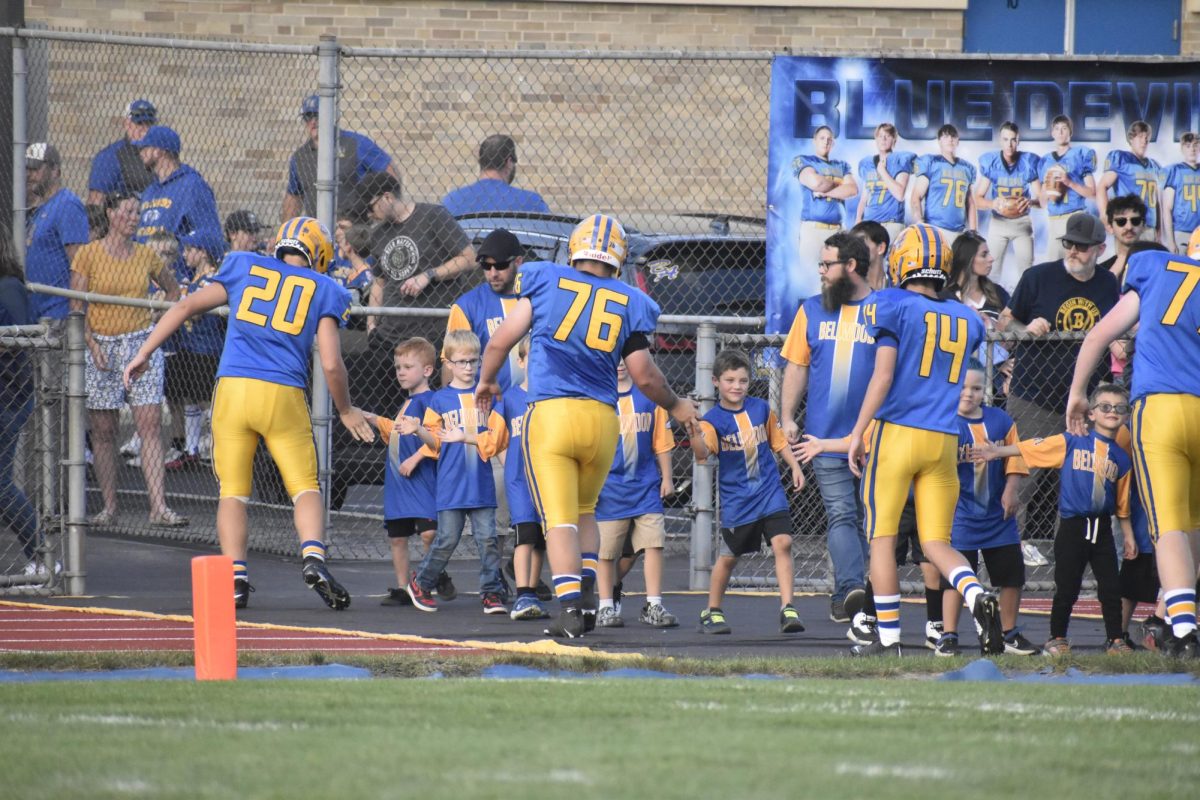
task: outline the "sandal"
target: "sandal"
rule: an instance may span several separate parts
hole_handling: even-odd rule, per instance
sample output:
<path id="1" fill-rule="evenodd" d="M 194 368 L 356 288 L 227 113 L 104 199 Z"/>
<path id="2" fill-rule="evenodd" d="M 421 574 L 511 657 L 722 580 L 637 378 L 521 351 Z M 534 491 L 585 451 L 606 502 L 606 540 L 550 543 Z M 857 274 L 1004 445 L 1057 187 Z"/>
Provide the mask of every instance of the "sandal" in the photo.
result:
<path id="1" fill-rule="evenodd" d="M 117 512 L 109 509 L 103 509 L 103 510 L 88 518 L 88 525 L 96 527 L 104 527 L 112 524 L 116 521 Z"/>
<path id="2" fill-rule="evenodd" d="M 153 527 L 166 528 L 178 528 L 188 526 L 189 522 L 188 518 L 180 515 L 171 509 L 167 509 L 159 515 L 150 515 L 150 524 Z"/>

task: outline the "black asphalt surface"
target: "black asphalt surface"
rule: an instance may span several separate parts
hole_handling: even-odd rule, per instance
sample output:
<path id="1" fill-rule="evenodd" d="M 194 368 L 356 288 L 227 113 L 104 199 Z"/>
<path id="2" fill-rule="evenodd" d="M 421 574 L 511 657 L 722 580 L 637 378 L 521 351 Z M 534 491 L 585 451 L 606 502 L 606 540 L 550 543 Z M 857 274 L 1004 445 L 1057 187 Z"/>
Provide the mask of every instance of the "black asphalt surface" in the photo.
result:
<path id="1" fill-rule="evenodd" d="M 381 598 L 395 581 L 389 562 L 330 561 L 330 569 L 353 595 L 352 607 L 342 613 L 329 610 L 301 580 L 299 559 L 250 554 L 250 578 L 256 590 L 238 619 L 255 622 L 490 642 L 533 641 L 543 638 L 544 621 L 511 621 L 507 615 L 484 616 L 478 597 L 478 562 L 455 558 L 449 569 L 460 593 L 457 599 L 442 604 L 436 613 L 423 612 L 411 607 L 381 606 Z M 660 630 L 636 622 L 644 596 L 627 593 L 623 613 L 625 628 L 598 630 L 577 643 L 606 652 L 701 658 L 834 656 L 848 653 L 847 626 L 830 621 L 828 595 L 797 596 L 796 605 L 807 628 L 804 633 L 783 635 L 778 632 L 779 597 L 770 595 L 731 594 L 723 605 L 733 633 L 714 637 L 697 631 L 698 615 L 706 604 L 706 595 L 687 591 L 687 562 L 682 556 L 667 559 L 665 606 L 681 620 L 679 628 Z M 170 614 L 191 614 L 190 562 L 194 556 L 215 554 L 216 548 L 95 534 L 87 542 L 87 597 L 38 600 L 56 605 L 89 606 Z M 908 656 L 934 657 L 922 644 L 925 618 L 923 601 L 902 606 L 903 641 Z M 1105 639 L 1101 620 L 1075 617 L 1071 622 L 1070 638 L 1077 652 L 1100 652 Z M 1026 613 L 1020 622 L 1025 636 L 1039 645 L 1048 638 L 1048 615 Z M 965 652 L 973 650 L 976 642 L 970 616 L 964 612 L 960 622 Z M 639 565 L 625 583 L 630 592 L 643 591 Z"/>

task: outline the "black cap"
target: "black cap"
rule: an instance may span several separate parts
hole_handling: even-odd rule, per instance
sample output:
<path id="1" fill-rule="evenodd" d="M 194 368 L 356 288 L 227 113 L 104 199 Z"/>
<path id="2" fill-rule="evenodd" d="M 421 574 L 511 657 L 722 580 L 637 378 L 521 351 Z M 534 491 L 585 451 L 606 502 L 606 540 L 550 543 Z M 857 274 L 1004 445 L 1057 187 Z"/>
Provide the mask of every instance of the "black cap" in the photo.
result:
<path id="1" fill-rule="evenodd" d="M 498 263 L 510 261 L 515 258 L 524 255 L 525 251 L 517 237 L 507 229 L 498 228 L 489 233 L 478 249 L 476 258 L 479 263 L 485 258 L 490 258 Z"/>
<path id="2" fill-rule="evenodd" d="M 1068 220 L 1065 233 L 1061 238 L 1061 242 L 1080 244 L 1092 246 L 1104 243 L 1106 236 L 1106 231 L 1099 218 L 1086 212 L 1075 212 Z"/>
<path id="3" fill-rule="evenodd" d="M 226 234 L 238 231 L 244 231 L 252 234 L 256 234 L 261 231 L 264 227 L 255 213 L 250 210 L 238 210 L 233 212 L 225 219 L 224 230 Z"/>

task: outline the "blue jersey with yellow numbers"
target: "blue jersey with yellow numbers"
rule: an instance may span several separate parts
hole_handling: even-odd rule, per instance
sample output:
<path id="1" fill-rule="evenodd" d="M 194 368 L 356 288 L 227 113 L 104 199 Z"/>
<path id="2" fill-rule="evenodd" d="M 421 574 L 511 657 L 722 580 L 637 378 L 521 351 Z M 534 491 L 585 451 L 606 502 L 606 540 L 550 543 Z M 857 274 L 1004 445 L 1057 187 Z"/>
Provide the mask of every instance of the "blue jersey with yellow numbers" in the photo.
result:
<path id="1" fill-rule="evenodd" d="M 1193 166 L 1180 162 L 1168 168 L 1163 188 L 1170 188 L 1174 192 L 1172 208 L 1172 224 L 1176 233 L 1190 233 L 1200 226 L 1200 164 Z"/>
<path id="2" fill-rule="evenodd" d="M 1200 396 L 1200 261 L 1162 252 L 1147 251 L 1135 254 L 1129 259 L 1124 290 L 1137 292 L 1140 301 L 1139 320 L 1134 352 L 1131 398 L 1137 400 L 1151 394 L 1184 394 Z"/>
<path id="3" fill-rule="evenodd" d="M 668 413 L 652 401 L 634 386 L 628 391 L 619 393 L 617 407 L 620 435 L 613 462 L 598 500 L 595 513 L 598 520 L 631 519 L 640 515 L 663 512 L 660 490 L 662 477 L 657 460 L 658 453 L 669 452 L 674 446 L 674 438 L 670 431 Z"/>
<path id="4" fill-rule="evenodd" d="M 805 416 L 805 432 L 819 438 L 843 438 L 852 432 L 873 371 L 874 359 L 874 339 L 869 335 L 861 311 L 866 300 L 850 301 L 833 311 L 825 310 L 821 295 L 807 299 L 798 311 L 781 353 L 790 362 L 809 368 L 807 409 Z M 829 453 L 831 457 L 847 458 L 845 454 Z"/>
<path id="5" fill-rule="evenodd" d="M 401 435 L 389 424 L 388 433 L 384 435 L 387 451 L 386 469 L 384 485 L 384 520 L 411 518 L 437 519 L 436 497 L 437 461 L 428 457 L 420 461 L 415 469 L 407 476 L 402 476 L 399 470 L 402 463 L 422 449 L 422 442 L 416 434 Z M 401 410 L 402 415 L 423 420 L 428 402 L 434 393 L 431 389 L 410 396 Z"/>
<path id="6" fill-rule="evenodd" d="M 1053 166 L 1061 167 L 1073 183 L 1084 184 L 1086 178 L 1095 172 L 1097 163 L 1095 151 L 1091 148 L 1072 145 L 1062 156 L 1053 151 L 1041 158 L 1038 171 L 1039 180 L 1045 180 L 1046 172 Z M 1065 215 L 1086 209 L 1086 200 L 1082 195 L 1064 185 L 1062 195 L 1058 201 L 1049 201 L 1046 208 L 1047 214 L 1051 216 Z"/>
<path id="7" fill-rule="evenodd" d="M 986 196 L 993 199 L 999 197 L 1020 197 L 1036 200 L 1035 196 L 1029 190 L 1029 184 L 1038 179 L 1039 158 L 1031 152 L 1018 151 L 1016 161 L 1011 165 L 1004 159 L 1001 151 L 994 151 L 983 154 L 979 161 L 979 174 L 991 181 Z"/>
<path id="8" fill-rule="evenodd" d="M 967 223 L 967 205 L 970 188 L 976 179 L 976 171 L 973 165 L 961 158 L 951 162 L 939 154 L 922 156 L 917 159 L 914 171 L 916 177 L 926 177 L 929 184 L 924 200 L 923 213 L 925 222 L 943 229 L 954 231 L 964 230 Z"/>
<path id="9" fill-rule="evenodd" d="M 709 410 L 702 418 L 700 429 L 710 452 L 717 455 L 721 527 L 732 528 L 758 520 L 778 512 L 787 512 L 789 507 L 782 485 L 774 453 L 787 446 L 775 416 L 766 402 L 758 398 L 746 397 L 741 409 L 731 410 L 718 405 Z"/>
<path id="10" fill-rule="evenodd" d="M 956 420 L 960 386 L 965 373 L 967 358 L 975 351 L 986 333 L 979 315 L 958 301 L 947 299 L 933 299 L 903 288 L 888 288 L 875 293 L 867 299 L 862 312 L 869 334 L 875 339 L 877 347 L 891 347 L 897 350 L 892 386 L 876 418 L 899 425 L 957 435 L 958 427 Z"/>
<path id="11" fill-rule="evenodd" d="M 960 490 L 954 516 L 951 543 L 954 548 L 965 551 L 991 548 L 1021 543 L 1015 515 L 1005 520 L 1002 498 L 1010 474 L 1029 474 L 1020 457 L 976 463 L 969 458 L 969 448 L 989 443 L 1018 444 L 1016 427 L 1011 417 L 1001 409 L 983 405 L 979 418 L 957 417 L 959 448 L 958 471 Z"/>
<path id="12" fill-rule="evenodd" d="M 227 256 L 212 280 L 225 286 L 230 311 L 225 342 L 217 377 L 244 377 L 303 388 L 307 385 L 312 347 L 320 319 L 330 316 L 343 328 L 348 318 L 350 294 L 333 280 L 306 267 L 293 266 L 273 258 L 245 252 L 234 252 Z"/>
<path id="13" fill-rule="evenodd" d="M 541 523 L 533 504 L 524 467 L 523 444 L 523 420 L 528 407 L 527 392 L 518 385 L 505 391 L 496 409 L 508 426 L 508 444 L 504 465 L 505 492 L 509 507 L 510 516 L 512 524 L 529 523 Z"/>
<path id="14" fill-rule="evenodd" d="M 877 155 L 862 158 L 858 166 L 858 174 L 862 182 L 862 194 L 859 201 L 864 205 L 863 220 L 884 223 L 903 223 L 905 218 L 904 203 L 893 196 L 880 176 L 878 168 L 878 160 L 881 156 Z M 888 174 L 894 179 L 905 173 L 912 173 L 917 155 L 909 152 L 892 152 L 887 155 L 886 164 Z"/>
<path id="15" fill-rule="evenodd" d="M 487 283 L 483 283 L 459 297 L 451 307 L 446 332 L 457 330 L 471 330 L 479 337 L 482 348 L 486 348 L 491 336 L 515 306 L 518 299 L 516 294 L 497 294 Z M 511 385 L 520 385 L 524 380 L 524 375 L 517 363 L 518 348 L 513 347 L 498 372 L 497 379 L 502 391 L 507 391 Z"/>
<path id="16" fill-rule="evenodd" d="M 800 182 L 801 203 L 800 220 L 840 225 L 842 221 L 843 201 L 838 199 L 816 197 L 811 189 Z M 792 162 L 793 174 L 797 179 L 805 169 L 811 168 L 819 175 L 840 185 L 851 172 L 849 164 L 841 160 L 831 160 L 812 155 L 799 155 Z"/>
<path id="17" fill-rule="evenodd" d="M 1059 468 L 1060 480 L 1060 517 L 1092 517 L 1115 514 L 1123 519 L 1130 516 L 1129 496 L 1133 461 L 1116 440 L 1091 430 L 1086 436 L 1077 436 L 1068 432 L 1048 437 L 1022 441 L 1018 445 L 1022 457 L 1028 467 Z"/>
<path id="18" fill-rule="evenodd" d="M 614 407 L 617 401 L 616 368 L 627 340 L 635 333 L 653 336 L 660 308 L 642 292 L 614 278 L 598 277 L 573 268 L 547 262 L 535 262 L 522 266 L 516 284 L 518 296 L 532 301 L 532 320 L 527 364 L 530 403 L 556 398 L 589 398 Z"/>
<path id="19" fill-rule="evenodd" d="M 424 422 L 437 439 L 440 430 L 461 429 L 474 433 L 479 437 L 477 444 L 462 442 L 442 442 L 436 450 L 438 462 L 436 488 L 436 511 L 497 507 L 494 476 L 488 462 L 494 452 L 507 446 L 507 430 L 502 417 L 494 407 L 485 415 L 475 406 L 475 387 L 461 389 L 448 386 L 433 393 L 426 403 Z M 492 436 L 479 436 L 491 432 Z"/>
<path id="20" fill-rule="evenodd" d="M 1104 172 L 1113 171 L 1116 175 L 1116 181 L 1111 188 L 1113 198 L 1130 194 L 1136 195 L 1142 199 L 1148 209 L 1146 227 L 1152 229 L 1156 228 L 1158 188 L 1163 176 L 1161 167 L 1153 158 L 1140 159 L 1130 151 L 1117 150 L 1109 153 L 1106 159 Z"/>

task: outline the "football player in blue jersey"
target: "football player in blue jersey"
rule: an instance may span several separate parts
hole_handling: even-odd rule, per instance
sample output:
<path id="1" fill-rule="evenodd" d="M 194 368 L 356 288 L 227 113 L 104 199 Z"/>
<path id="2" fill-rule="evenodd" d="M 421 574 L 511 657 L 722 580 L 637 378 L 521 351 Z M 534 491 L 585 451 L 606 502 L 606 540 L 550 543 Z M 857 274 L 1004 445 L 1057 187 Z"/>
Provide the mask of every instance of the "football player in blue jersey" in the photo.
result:
<path id="1" fill-rule="evenodd" d="M 945 124 L 938 130 L 939 154 L 918 157 L 914 169 L 914 180 L 910 200 L 910 208 L 914 221 L 931 225 L 939 229 L 948 246 L 966 229 L 977 230 L 977 209 L 970 189 L 976 178 L 976 168 L 967 161 L 958 157 L 959 135 L 956 126 Z"/>
<path id="2" fill-rule="evenodd" d="M 814 155 L 798 155 L 792 162 L 793 174 L 799 183 L 801 196 L 799 247 L 799 267 L 804 270 L 813 269 L 820 256 L 820 249 L 825 238 L 843 227 L 843 214 L 845 201 L 857 195 L 858 189 L 850 165 L 844 161 L 830 158 L 835 138 L 832 129 L 827 126 L 820 126 L 813 135 Z"/>
<path id="3" fill-rule="evenodd" d="M 875 128 L 874 139 L 877 152 L 874 156 L 866 156 L 859 162 L 858 173 L 863 185 L 863 195 L 858 203 L 855 222 L 871 221 L 883 225 L 890 239 L 898 236 L 904 227 L 905 215 L 905 197 L 917 155 L 910 152 L 894 152 L 897 139 L 897 130 L 893 124 L 885 122 Z"/>
<path id="4" fill-rule="evenodd" d="M 871 295 L 860 312 L 876 345 L 874 369 L 850 441 L 848 455 L 851 471 L 862 479 L 866 534 L 870 544 L 870 579 L 875 595 L 879 640 L 852 650 L 857 655 L 900 655 L 900 597 L 894 543 L 902 510 L 912 486 L 920 542 L 925 555 L 962 595 L 982 628 L 981 649 L 986 653 L 1004 652 L 997 598 L 985 592 L 974 571 L 950 543 L 953 518 L 959 492 L 957 407 L 967 359 L 986 335 L 978 314 L 957 301 L 937 298 L 948 277 L 952 253 L 940 230 L 924 224 L 907 227 L 890 254 L 894 286 Z M 863 437 L 871 420 L 876 420 L 868 453 Z"/>
<path id="5" fill-rule="evenodd" d="M 581 636 L 589 622 L 594 626 L 595 580 L 599 536 L 594 514 L 596 502 L 613 460 L 618 438 L 616 364 L 623 357 L 635 384 L 657 404 L 670 410 L 676 422 L 695 434 L 696 404 L 674 394 L 648 352 L 660 309 L 645 294 L 618 279 L 627 251 L 627 238 L 618 220 L 596 213 L 579 222 L 568 241 L 571 267 L 545 262 L 526 263 L 517 278 L 518 303 L 494 333 L 485 351 L 477 393 L 478 408 L 487 409 L 501 390 L 496 378 L 509 352 L 526 333 L 530 333 L 528 410 L 523 423 L 525 466 L 532 498 L 543 523 L 556 594 L 563 607 L 548 634 L 571 638 Z"/>
<path id="6" fill-rule="evenodd" d="M 1088 334 L 1079 351 L 1067 406 L 1067 425 L 1070 432 L 1082 435 L 1090 408 L 1086 392 L 1088 382 L 1109 345 L 1137 324 L 1138 330 L 1132 365 L 1132 450 L 1137 486 L 1148 517 L 1164 599 L 1173 634 L 1169 652 L 1189 658 L 1200 657 L 1196 628 L 1196 591 L 1197 561 L 1200 545 L 1200 303 L 1200 234 L 1193 232 L 1186 257 L 1153 251 L 1136 253 L 1129 260 L 1123 298 Z"/>
<path id="7" fill-rule="evenodd" d="M 1097 187 L 1096 198 L 1097 210 L 1102 219 L 1106 218 L 1110 188 L 1114 197 L 1131 194 L 1139 196 L 1146 205 L 1148 212 L 1142 238 L 1149 241 L 1160 241 L 1162 223 L 1157 212 L 1160 205 L 1163 171 L 1158 162 L 1147 156 L 1147 149 L 1153 133 L 1149 124 L 1139 119 L 1131 125 L 1127 132 L 1127 140 L 1131 150 L 1113 150 L 1108 155 Z"/>
<path id="8" fill-rule="evenodd" d="M 980 209 L 992 211 L 987 236 L 988 247 L 995 259 L 996 281 L 1011 291 L 1019 278 L 1033 263 L 1033 226 L 1030 208 L 1040 202 L 1041 186 L 1039 175 L 1039 159 L 1032 153 L 1019 150 L 1019 129 L 1015 123 L 1006 120 L 1000 128 L 1000 150 L 986 153 L 980 158 L 979 175 L 974 188 L 975 205 Z"/>
<path id="9" fill-rule="evenodd" d="M 1042 186 L 1041 204 L 1048 216 L 1047 247 L 1043 260 L 1052 261 L 1061 258 L 1065 252 L 1060 241 L 1066 233 L 1066 222 L 1073 213 L 1087 210 L 1087 200 L 1096 197 L 1094 173 L 1096 169 L 1096 153 L 1089 147 L 1072 145 L 1073 126 L 1069 117 L 1058 115 L 1051 122 L 1051 132 L 1055 145 L 1054 150 L 1042 157 L 1039 166 L 1039 176 Z"/>
<path id="10" fill-rule="evenodd" d="M 339 611 L 350 606 L 350 594 L 334 579 L 325 565 L 324 508 L 317 479 L 317 461 L 310 414 L 303 394 L 308 381 L 311 348 L 315 338 L 329 391 L 343 424 L 357 440 L 369 442 L 375 438 L 371 424 L 351 402 L 338 332 L 348 318 L 349 294 L 324 274 L 334 254 L 329 234 L 317 220 L 301 216 L 283 223 L 277 234 L 273 258 L 239 251 L 227 256 L 211 283 L 173 306 L 163 316 L 125 370 L 124 379 L 127 388 L 146 370 L 150 355 L 189 319 L 227 303 L 231 310 L 213 398 L 213 465 L 219 484 L 217 527 L 222 553 L 234 559 L 234 595 L 236 607 L 245 608 L 251 588 L 247 568 L 247 504 L 251 495 L 254 452 L 261 438 L 267 444 L 294 505 L 294 522 L 301 544 L 304 580 L 329 607 Z"/>
<path id="11" fill-rule="evenodd" d="M 1187 244 L 1193 231 L 1200 226 L 1200 136 L 1193 132 L 1186 132 L 1179 139 L 1184 160 L 1168 167 L 1162 190 L 1163 243 L 1174 252 L 1187 253 Z"/>

